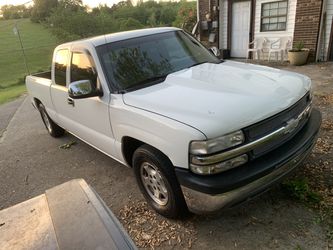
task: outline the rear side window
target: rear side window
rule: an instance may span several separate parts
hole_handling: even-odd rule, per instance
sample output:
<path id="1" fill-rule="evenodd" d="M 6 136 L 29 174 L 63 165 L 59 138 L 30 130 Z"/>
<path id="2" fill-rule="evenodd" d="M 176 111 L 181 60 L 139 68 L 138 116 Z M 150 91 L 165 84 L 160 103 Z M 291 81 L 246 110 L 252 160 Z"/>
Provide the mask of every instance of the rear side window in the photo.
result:
<path id="1" fill-rule="evenodd" d="M 69 53 L 69 51 L 67 50 L 59 50 L 56 55 L 55 62 L 55 83 L 59 85 L 66 86 L 66 71 Z"/>
<path id="2" fill-rule="evenodd" d="M 97 76 L 95 72 L 91 56 L 90 56 L 85 53 L 78 52 L 74 52 L 72 56 L 71 67 L 71 82 L 82 80 L 90 80 L 96 87 Z"/>

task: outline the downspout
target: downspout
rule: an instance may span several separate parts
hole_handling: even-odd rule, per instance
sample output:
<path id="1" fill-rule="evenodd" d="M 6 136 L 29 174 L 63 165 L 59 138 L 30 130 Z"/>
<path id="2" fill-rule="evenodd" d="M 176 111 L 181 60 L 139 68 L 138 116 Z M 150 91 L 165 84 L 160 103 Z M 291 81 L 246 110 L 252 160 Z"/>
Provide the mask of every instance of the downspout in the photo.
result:
<path id="1" fill-rule="evenodd" d="M 220 1 L 222 0 L 217 0 L 216 2 L 216 6 L 217 10 L 216 8 L 217 15 L 216 20 L 218 24 L 217 31 L 217 46 L 219 50 L 221 50 L 220 41 L 220 26 L 221 28 L 220 24 L 221 26 L 220 19 Z"/>
<path id="2" fill-rule="evenodd" d="M 198 39 L 200 42 L 201 38 L 201 27 L 200 23 L 201 25 L 200 21 L 200 17 L 199 10 L 200 12 L 199 5 L 199 1 L 201 0 L 197 0 L 197 19 L 199 34 Z"/>
<path id="3" fill-rule="evenodd" d="M 322 59 L 323 60 L 325 60 L 325 56 L 326 48 L 325 49 L 326 37 L 323 35 L 327 34 L 325 32 L 326 14 L 327 4 L 327 0 L 323 0 L 322 5 L 322 7 L 320 19 L 320 24 L 317 42 L 316 50 L 316 54 L 315 61 L 317 62 Z M 321 58 L 320 59 L 322 46 L 324 51 L 323 58 Z M 322 43 L 322 42 L 324 42 L 323 46 Z"/>

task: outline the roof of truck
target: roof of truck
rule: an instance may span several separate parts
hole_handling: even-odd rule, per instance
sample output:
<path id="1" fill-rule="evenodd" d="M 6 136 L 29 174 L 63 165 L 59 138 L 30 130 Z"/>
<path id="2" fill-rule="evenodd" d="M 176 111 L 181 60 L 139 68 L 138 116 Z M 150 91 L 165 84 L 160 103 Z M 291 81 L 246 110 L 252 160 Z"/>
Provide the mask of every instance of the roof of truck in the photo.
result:
<path id="1" fill-rule="evenodd" d="M 75 41 L 59 45 L 57 48 L 58 49 L 62 47 L 68 47 L 72 45 L 79 44 L 89 43 L 96 47 L 107 43 L 119 41 L 133 38 L 145 36 L 150 35 L 172 31 L 180 30 L 182 29 L 171 27 L 162 27 L 160 28 L 155 28 L 139 29 L 137 30 L 120 32 L 93 37 Z"/>

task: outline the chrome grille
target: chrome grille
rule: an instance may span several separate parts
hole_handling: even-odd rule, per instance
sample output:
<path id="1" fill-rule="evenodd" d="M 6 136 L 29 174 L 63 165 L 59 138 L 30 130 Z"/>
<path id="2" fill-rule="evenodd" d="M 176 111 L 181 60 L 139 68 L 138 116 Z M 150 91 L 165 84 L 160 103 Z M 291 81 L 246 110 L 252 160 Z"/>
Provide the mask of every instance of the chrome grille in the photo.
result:
<path id="1" fill-rule="evenodd" d="M 289 108 L 265 120 L 255 124 L 248 127 L 243 130 L 249 143 L 254 141 L 284 126 L 293 119 L 299 116 L 306 108 L 311 102 L 310 94 L 309 92 L 299 100 L 299 101 Z M 302 119 L 297 125 L 291 132 L 284 135 L 266 145 L 259 147 L 251 151 L 250 158 L 253 159 L 258 157 L 276 148 L 292 138 L 304 125 L 308 119 Z"/>

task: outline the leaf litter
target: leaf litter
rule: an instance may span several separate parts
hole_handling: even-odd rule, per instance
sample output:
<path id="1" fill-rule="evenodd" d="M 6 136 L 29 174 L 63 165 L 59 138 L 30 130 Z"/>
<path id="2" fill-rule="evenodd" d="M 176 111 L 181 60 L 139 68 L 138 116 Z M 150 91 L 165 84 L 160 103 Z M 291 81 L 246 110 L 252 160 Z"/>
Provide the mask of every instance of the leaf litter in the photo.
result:
<path id="1" fill-rule="evenodd" d="M 154 249 L 158 247 L 181 247 L 185 249 L 191 248 L 196 239 L 197 232 L 192 221 L 183 221 L 169 220 L 164 218 L 149 208 L 146 202 L 142 201 L 138 202 L 131 201 L 121 209 L 119 217 L 122 223 L 138 247 Z"/>

